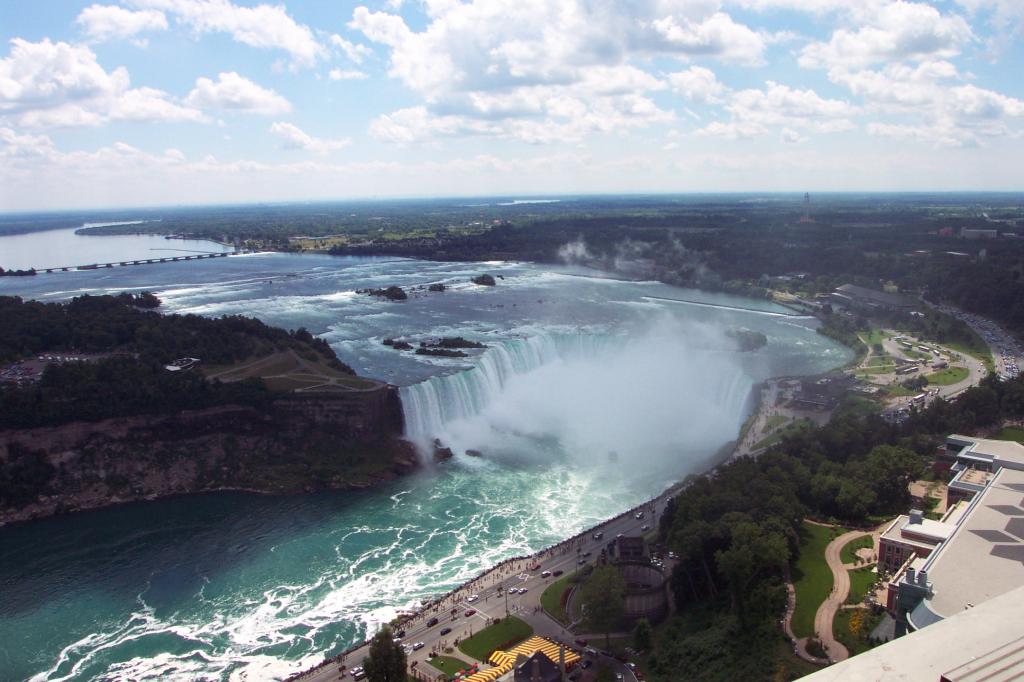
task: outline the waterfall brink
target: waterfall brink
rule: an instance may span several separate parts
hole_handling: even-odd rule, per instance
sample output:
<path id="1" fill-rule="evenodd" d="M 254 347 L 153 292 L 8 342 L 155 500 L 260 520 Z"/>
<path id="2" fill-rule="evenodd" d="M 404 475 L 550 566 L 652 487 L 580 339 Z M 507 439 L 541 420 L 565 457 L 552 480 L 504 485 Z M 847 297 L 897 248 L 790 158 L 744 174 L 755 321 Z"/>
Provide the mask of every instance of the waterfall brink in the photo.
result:
<path id="1" fill-rule="evenodd" d="M 687 469 L 684 461 L 706 456 L 736 434 L 743 420 L 753 381 L 743 369 L 731 342 L 718 330 L 699 325 L 663 326 L 639 334 L 618 336 L 542 334 L 528 339 L 514 339 L 492 345 L 470 370 L 433 378 L 401 390 L 406 422 L 406 436 L 426 452 L 436 437 L 458 454 L 472 448 L 493 456 L 540 461 L 554 457 L 569 458 L 585 465 L 609 460 L 612 452 L 626 464 L 674 470 Z"/>
<path id="2" fill-rule="evenodd" d="M 473 368 L 432 378 L 400 389 L 406 421 L 405 436 L 414 442 L 423 444 L 442 434 L 450 422 L 475 416 L 500 395 L 512 377 L 526 374 L 552 362 L 584 357 L 604 351 L 609 347 L 621 343 L 615 338 L 589 335 L 544 335 L 506 340 L 489 347 Z"/>

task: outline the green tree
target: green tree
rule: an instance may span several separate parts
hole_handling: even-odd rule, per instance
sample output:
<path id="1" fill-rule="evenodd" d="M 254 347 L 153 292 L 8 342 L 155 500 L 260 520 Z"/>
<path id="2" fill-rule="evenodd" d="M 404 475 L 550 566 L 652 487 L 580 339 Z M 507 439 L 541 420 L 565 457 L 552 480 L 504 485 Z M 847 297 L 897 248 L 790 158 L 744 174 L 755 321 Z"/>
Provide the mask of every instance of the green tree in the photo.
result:
<path id="1" fill-rule="evenodd" d="M 633 647 L 639 651 L 649 651 L 652 647 L 652 639 L 653 631 L 649 621 L 645 618 L 640 618 L 635 625 L 633 632 Z"/>
<path id="2" fill-rule="evenodd" d="M 625 581 L 614 566 L 605 565 L 596 569 L 583 586 L 581 590 L 581 602 L 585 610 L 585 624 L 587 628 L 596 632 L 603 632 L 606 636 L 606 647 L 608 646 L 610 634 L 618 625 L 624 612 Z"/>
<path id="3" fill-rule="evenodd" d="M 394 642 L 392 630 L 386 624 L 371 640 L 369 654 L 365 660 L 364 667 L 369 682 L 406 682 L 406 654 L 399 644 Z"/>
<path id="4" fill-rule="evenodd" d="M 740 608 L 745 597 L 757 579 L 782 572 L 788 563 L 790 556 L 789 546 L 786 537 L 780 532 L 749 521 L 740 521 L 731 530 L 731 541 L 728 549 L 718 551 L 715 557 L 718 569 L 728 582 L 733 608 Z"/>
<path id="5" fill-rule="evenodd" d="M 610 667 L 606 665 L 602 665 L 598 670 L 593 682 L 614 682 L 615 677 Z"/>

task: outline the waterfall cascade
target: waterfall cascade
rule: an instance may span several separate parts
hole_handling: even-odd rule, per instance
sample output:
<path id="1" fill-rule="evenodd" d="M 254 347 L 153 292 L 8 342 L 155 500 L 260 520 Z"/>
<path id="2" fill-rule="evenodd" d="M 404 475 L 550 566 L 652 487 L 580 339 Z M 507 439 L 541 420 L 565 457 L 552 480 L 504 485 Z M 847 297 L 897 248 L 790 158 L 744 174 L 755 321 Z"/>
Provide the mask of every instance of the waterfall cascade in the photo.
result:
<path id="1" fill-rule="evenodd" d="M 523 438 L 532 438 L 534 444 L 554 440 L 568 453 L 622 452 L 635 462 L 638 453 L 679 452 L 708 454 L 722 445 L 722 434 L 735 434 L 742 422 L 753 381 L 743 370 L 734 352 L 704 342 L 695 348 L 686 343 L 686 335 L 677 334 L 637 337 L 573 334 L 545 334 L 493 343 L 471 369 L 436 377 L 401 389 L 408 438 L 426 450 L 435 437 L 456 449 L 508 450 L 513 436 L 521 447 Z"/>

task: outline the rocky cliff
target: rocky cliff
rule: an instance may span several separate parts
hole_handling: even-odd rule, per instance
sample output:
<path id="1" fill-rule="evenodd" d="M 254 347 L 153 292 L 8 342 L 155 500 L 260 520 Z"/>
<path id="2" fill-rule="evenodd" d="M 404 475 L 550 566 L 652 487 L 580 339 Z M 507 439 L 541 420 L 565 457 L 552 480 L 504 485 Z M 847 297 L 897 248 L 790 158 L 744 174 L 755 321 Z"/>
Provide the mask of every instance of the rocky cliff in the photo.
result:
<path id="1" fill-rule="evenodd" d="M 286 493 L 328 488 L 362 488 L 415 469 L 418 461 L 412 446 L 401 439 L 403 420 L 400 398 L 393 386 L 373 390 L 331 393 L 281 395 L 262 407 L 224 406 L 167 415 L 119 418 L 93 422 L 76 422 L 54 427 L 0 431 L 0 460 L 10 486 L 27 477 L 36 484 L 31 493 L 0 508 L 0 524 L 131 501 L 204 491 L 242 489 L 268 493 Z"/>

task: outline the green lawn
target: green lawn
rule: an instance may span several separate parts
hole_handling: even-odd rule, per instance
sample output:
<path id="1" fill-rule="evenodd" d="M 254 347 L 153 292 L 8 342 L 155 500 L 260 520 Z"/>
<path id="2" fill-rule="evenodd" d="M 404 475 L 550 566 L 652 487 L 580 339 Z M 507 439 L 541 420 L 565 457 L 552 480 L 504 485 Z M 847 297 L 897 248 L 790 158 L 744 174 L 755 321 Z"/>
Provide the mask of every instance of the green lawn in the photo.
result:
<path id="1" fill-rule="evenodd" d="M 858 335 L 864 344 L 870 348 L 875 344 L 881 344 L 885 338 L 888 338 L 889 334 L 884 333 L 879 329 L 871 329 L 868 333 L 860 332 Z"/>
<path id="2" fill-rule="evenodd" d="M 855 553 L 859 549 L 873 547 L 873 539 L 871 535 L 866 535 L 859 538 L 856 538 L 847 543 L 841 550 L 840 556 L 843 563 L 848 564 L 855 563 L 857 558 Z"/>
<path id="3" fill-rule="evenodd" d="M 450 677 L 457 673 L 470 667 L 469 663 L 461 659 L 442 655 L 430 659 L 430 665 L 444 673 Z"/>
<path id="4" fill-rule="evenodd" d="M 994 373 L 994 361 L 990 350 L 983 340 L 975 334 L 975 343 L 969 345 L 957 342 L 950 342 L 942 344 L 948 348 L 966 355 L 969 355 L 983 362 L 989 373 Z"/>
<path id="5" fill-rule="evenodd" d="M 753 445 L 753 449 L 757 449 L 773 445 L 781 440 L 785 436 L 808 428 L 812 423 L 806 419 L 801 419 L 790 423 L 785 427 L 776 431 L 770 435 L 758 441 Z"/>
<path id="6" fill-rule="evenodd" d="M 850 579 L 850 592 L 847 599 L 847 603 L 852 604 L 857 604 L 861 602 L 876 580 L 878 576 L 873 571 L 871 566 L 848 571 Z"/>
<path id="7" fill-rule="evenodd" d="M 917 395 L 917 391 L 911 390 L 899 384 L 894 384 L 884 387 L 884 390 L 889 396 L 896 397 L 907 397 Z"/>
<path id="8" fill-rule="evenodd" d="M 927 380 L 930 385 L 940 385 L 944 386 L 959 383 L 968 377 L 969 372 L 966 368 L 957 366 L 952 366 L 940 371 L 927 375 Z"/>
<path id="9" fill-rule="evenodd" d="M 768 433 L 785 424 L 790 421 L 789 417 L 782 415 L 773 415 L 767 419 L 763 428 L 763 433 Z"/>
<path id="10" fill-rule="evenodd" d="M 507 648 L 513 646 L 533 634 L 533 628 L 522 620 L 514 616 L 509 616 L 501 621 L 482 630 L 459 644 L 459 650 L 473 658 L 485 662 L 494 650 Z"/>
<path id="11" fill-rule="evenodd" d="M 1007 427 L 1000 430 L 994 437 L 995 439 L 1002 440 L 1012 440 L 1024 444 L 1024 429 L 1016 427 Z"/>
<path id="12" fill-rule="evenodd" d="M 545 589 L 541 596 L 541 604 L 544 610 L 551 616 L 563 624 L 567 624 L 569 621 L 561 601 L 562 594 L 571 586 L 571 575 L 566 575 L 552 583 Z"/>
<path id="13" fill-rule="evenodd" d="M 833 578 L 824 556 L 825 548 L 834 537 L 845 532 L 845 529 L 834 529 L 811 524 L 804 522 L 801 531 L 800 555 L 792 569 L 792 577 L 796 593 L 796 605 L 792 620 L 792 629 L 797 638 L 814 635 L 814 614 L 822 602 L 827 598 L 833 587 Z"/>

